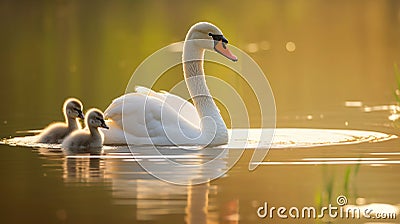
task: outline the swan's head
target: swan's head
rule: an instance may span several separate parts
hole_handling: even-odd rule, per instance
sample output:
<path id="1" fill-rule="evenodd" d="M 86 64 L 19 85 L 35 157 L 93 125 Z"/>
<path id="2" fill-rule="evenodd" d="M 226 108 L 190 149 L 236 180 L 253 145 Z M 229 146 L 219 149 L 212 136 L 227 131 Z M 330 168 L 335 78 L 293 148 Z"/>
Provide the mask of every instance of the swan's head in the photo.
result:
<path id="1" fill-rule="evenodd" d="M 69 118 L 74 118 L 72 119 L 79 118 L 84 119 L 84 115 L 82 112 L 83 107 L 81 102 L 77 99 L 73 98 L 69 98 L 64 102 L 64 106 L 63 107 L 65 115 Z"/>
<path id="2" fill-rule="evenodd" d="M 195 44 L 201 48 L 209 50 L 214 50 L 224 56 L 233 61 L 237 61 L 239 59 L 227 48 L 228 40 L 224 36 L 222 32 L 219 28 L 212 24 L 207 22 L 200 22 L 193 25 L 188 32 L 185 41 L 191 41 Z M 210 40 L 208 41 L 194 41 L 196 40 Z"/>
<path id="3" fill-rule="evenodd" d="M 90 109 L 87 113 L 86 118 L 87 116 L 86 122 L 86 126 L 89 127 L 97 128 L 100 127 L 108 129 L 110 128 L 105 124 L 104 117 L 103 113 L 100 110 L 96 109 Z"/>

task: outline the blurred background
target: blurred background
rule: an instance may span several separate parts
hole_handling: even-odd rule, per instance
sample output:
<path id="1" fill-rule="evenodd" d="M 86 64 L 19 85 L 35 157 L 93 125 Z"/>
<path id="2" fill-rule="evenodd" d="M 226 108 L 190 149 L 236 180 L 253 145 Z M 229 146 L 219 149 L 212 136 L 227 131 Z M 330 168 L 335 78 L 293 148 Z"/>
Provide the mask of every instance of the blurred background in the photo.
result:
<path id="1" fill-rule="evenodd" d="M 7 121 L 17 117 L 36 127 L 44 126 L 50 118 L 59 119 L 61 106 L 65 98 L 72 96 L 81 98 L 86 108 L 97 107 L 104 110 L 112 99 L 124 93 L 127 84 L 136 67 L 147 57 L 157 50 L 171 43 L 183 40 L 189 27 L 199 21 L 209 21 L 219 26 L 232 44 L 247 52 L 261 67 L 268 79 L 275 95 L 279 125 L 279 116 L 289 111 L 312 111 L 342 106 L 345 100 L 361 101 L 368 104 L 378 104 L 394 102 L 395 79 L 392 64 L 400 62 L 400 2 L 396 0 L 366 1 L 277 0 L 244 2 L 236 1 L 202 1 L 197 3 L 181 1 L 61 1 L 1 1 L 0 8 L 1 49 L 0 53 L 2 86 L 0 93 L 3 97 L 0 119 Z M 178 74 L 157 88 L 165 89 L 183 78 L 181 70 L 176 70 Z"/>

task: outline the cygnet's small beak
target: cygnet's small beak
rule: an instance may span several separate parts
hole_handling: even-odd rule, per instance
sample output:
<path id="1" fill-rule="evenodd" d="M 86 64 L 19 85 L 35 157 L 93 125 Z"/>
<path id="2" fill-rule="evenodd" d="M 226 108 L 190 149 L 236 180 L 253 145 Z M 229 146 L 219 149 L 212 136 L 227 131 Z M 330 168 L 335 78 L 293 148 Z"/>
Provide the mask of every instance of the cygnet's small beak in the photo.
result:
<path id="1" fill-rule="evenodd" d="M 82 119 L 84 119 L 84 115 L 82 111 L 79 110 L 78 113 L 78 117 Z"/>
<path id="2" fill-rule="evenodd" d="M 105 124 L 104 119 L 101 124 L 101 127 L 107 129 L 109 129 L 109 127 Z"/>

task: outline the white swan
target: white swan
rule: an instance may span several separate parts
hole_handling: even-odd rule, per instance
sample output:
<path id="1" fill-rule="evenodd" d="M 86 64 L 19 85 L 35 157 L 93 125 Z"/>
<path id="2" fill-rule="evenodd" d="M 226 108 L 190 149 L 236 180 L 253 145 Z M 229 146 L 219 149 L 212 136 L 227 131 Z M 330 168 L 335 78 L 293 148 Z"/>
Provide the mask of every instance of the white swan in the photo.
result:
<path id="1" fill-rule="evenodd" d="M 86 127 L 84 130 L 77 130 L 73 132 L 64 139 L 62 143 L 62 148 L 67 149 L 82 149 L 97 148 L 101 148 L 103 143 L 103 135 L 99 132 L 98 128 L 100 127 L 108 129 L 108 127 L 105 123 L 103 114 L 100 110 L 96 109 L 91 109 L 87 112 L 85 121 Z"/>
<path id="2" fill-rule="evenodd" d="M 84 116 L 82 112 L 83 107 L 81 102 L 77 99 L 73 98 L 69 98 L 64 102 L 63 109 L 63 113 L 66 121 L 65 123 L 59 122 L 51 124 L 42 131 L 37 137 L 36 143 L 58 144 L 61 143 L 64 138 L 68 135 L 75 130 L 81 129 L 80 123 L 76 119 L 79 118 L 84 119 Z"/>
<path id="3" fill-rule="evenodd" d="M 158 93 L 144 87 L 137 87 L 136 92 L 126 94 L 114 100 L 105 111 L 105 117 L 108 119 L 107 124 L 111 129 L 103 131 L 105 138 L 104 144 L 129 144 L 144 145 L 148 144 L 159 145 L 213 145 L 226 144 L 228 141 L 228 134 L 226 126 L 212 97 L 206 84 L 203 67 L 204 55 L 205 50 L 214 50 L 233 61 L 237 61 L 237 57 L 233 55 L 226 46 L 228 42 L 224 37 L 220 29 L 214 25 L 206 22 L 201 22 L 192 26 L 188 32 L 184 42 L 182 59 L 184 71 L 185 81 L 194 105 L 178 96 L 165 92 Z"/>

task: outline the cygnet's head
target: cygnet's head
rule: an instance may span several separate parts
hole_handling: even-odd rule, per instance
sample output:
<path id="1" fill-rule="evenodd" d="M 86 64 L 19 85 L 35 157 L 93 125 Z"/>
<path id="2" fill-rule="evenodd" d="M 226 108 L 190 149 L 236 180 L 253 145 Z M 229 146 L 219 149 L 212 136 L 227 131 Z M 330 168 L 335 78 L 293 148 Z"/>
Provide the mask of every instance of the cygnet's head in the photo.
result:
<path id="1" fill-rule="evenodd" d="M 74 119 L 80 117 L 78 118 L 84 119 L 84 115 L 82 111 L 83 107 L 81 102 L 77 99 L 73 98 L 68 98 L 64 103 L 64 107 L 63 105 L 64 111 L 64 112 L 68 118 L 72 118 Z"/>
<path id="2" fill-rule="evenodd" d="M 193 25 L 188 32 L 185 41 L 188 41 L 192 42 L 201 48 L 210 50 L 214 50 L 224 56 L 233 61 L 237 61 L 238 59 L 227 47 L 228 41 L 223 35 L 222 31 L 219 28 L 212 24 L 207 22 L 200 22 Z"/>
<path id="3" fill-rule="evenodd" d="M 99 110 L 94 108 L 87 111 L 86 116 L 86 126 L 88 127 L 92 127 L 96 128 L 100 127 L 108 129 L 110 128 L 105 124 L 104 117 L 103 113 Z"/>

